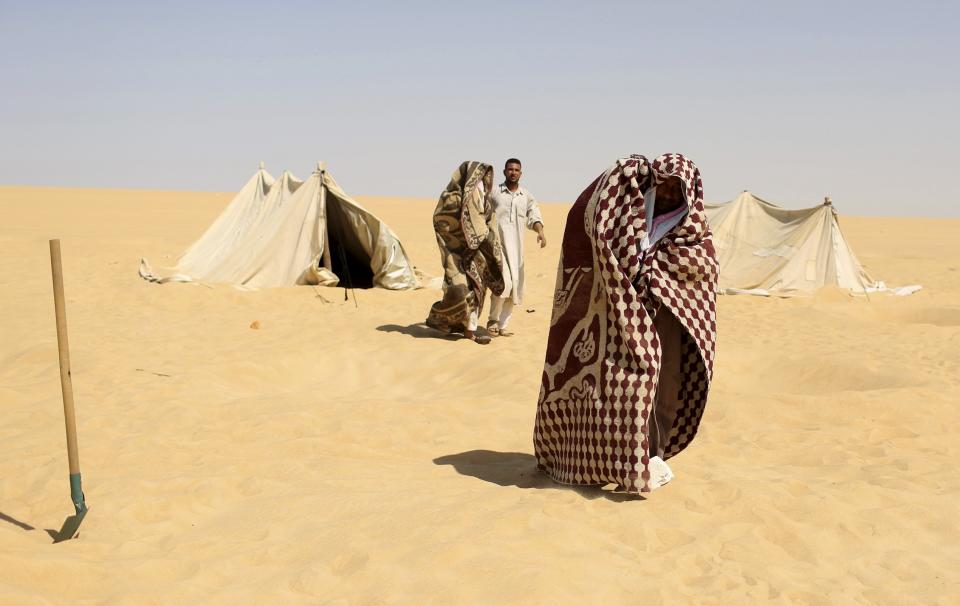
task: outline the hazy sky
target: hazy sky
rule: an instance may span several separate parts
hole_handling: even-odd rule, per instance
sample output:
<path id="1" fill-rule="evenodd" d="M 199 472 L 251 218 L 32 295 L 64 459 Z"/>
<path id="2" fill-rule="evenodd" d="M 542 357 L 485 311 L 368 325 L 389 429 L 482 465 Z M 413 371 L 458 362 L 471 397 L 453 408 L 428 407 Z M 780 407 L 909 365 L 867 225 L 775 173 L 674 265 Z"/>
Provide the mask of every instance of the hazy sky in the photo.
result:
<path id="1" fill-rule="evenodd" d="M 700 166 L 708 201 L 728 201 L 744 188 L 787 207 L 810 206 L 830 194 L 841 213 L 960 216 L 959 142 L 960 136 L 960 2 L 505 2 L 41 2 L 0 0 L 0 184 L 233 191 L 239 189 L 262 159 L 275 175 L 286 169 L 303 178 L 321 158 L 346 191 L 359 195 L 437 197 L 460 160 L 476 159 L 501 165 L 511 155 L 524 160 L 524 183 L 543 201 L 570 201 L 618 156 L 682 151 Z"/>

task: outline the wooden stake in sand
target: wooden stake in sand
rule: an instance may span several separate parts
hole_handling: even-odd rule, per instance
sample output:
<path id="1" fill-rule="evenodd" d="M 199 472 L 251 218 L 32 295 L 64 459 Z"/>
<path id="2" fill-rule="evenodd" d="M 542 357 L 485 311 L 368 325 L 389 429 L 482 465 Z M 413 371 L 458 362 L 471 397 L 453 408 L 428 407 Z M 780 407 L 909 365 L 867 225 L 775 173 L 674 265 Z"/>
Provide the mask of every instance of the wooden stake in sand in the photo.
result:
<path id="1" fill-rule="evenodd" d="M 50 249 L 59 354 L 60 373 L 66 430 L 70 478 L 71 497 L 78 516 L 86 512 L 87 508 L 82 490 L 78 451 L 75 415 L 69 354 L 63 285 L 60 242 L 57 238 L 49 241 Z"/>

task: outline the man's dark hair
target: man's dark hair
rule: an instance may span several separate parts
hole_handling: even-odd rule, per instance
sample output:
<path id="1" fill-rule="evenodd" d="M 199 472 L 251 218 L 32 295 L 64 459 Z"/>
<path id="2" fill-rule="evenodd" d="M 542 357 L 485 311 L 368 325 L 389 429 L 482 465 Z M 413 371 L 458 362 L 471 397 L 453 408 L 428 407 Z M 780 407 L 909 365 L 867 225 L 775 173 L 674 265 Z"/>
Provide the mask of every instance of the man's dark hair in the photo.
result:
<path id="1" fill-rule="evenodd" d="M 505 169 L 507 165 L 512 164 L 516 164 L 521 166 L 522 168 L 522 165 L 519 159 L 515 158 L 509 158 L 505 163 L 504 167 Z"/>

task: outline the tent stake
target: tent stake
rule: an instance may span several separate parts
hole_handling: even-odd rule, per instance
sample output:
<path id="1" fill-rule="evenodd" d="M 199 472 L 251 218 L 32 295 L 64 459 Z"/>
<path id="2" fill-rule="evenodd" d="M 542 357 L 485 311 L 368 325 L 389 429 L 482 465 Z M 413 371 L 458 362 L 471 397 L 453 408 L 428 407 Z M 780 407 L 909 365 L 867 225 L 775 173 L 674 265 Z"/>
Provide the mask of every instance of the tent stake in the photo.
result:
<path id="1" fill-rule="evenodd" d="M 49 240 L 50 249 L 59 355 L 59 362 L 67 442 L 71 498 L 78 516 L 85 514 L 87 508 L 82 490 L 77 441 L 76 425 L 68 342 L 63 286 L 61 252 L 59 239 Z"/>

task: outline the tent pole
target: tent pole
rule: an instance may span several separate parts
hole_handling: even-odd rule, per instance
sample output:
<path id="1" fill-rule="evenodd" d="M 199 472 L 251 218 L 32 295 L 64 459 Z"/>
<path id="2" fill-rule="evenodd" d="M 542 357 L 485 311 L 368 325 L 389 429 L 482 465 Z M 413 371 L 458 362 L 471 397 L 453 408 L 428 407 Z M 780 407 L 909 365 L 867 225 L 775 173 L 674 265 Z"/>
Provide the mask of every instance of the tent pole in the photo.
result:
<path id="1" fill-rule="evenodd" d="M 320 173 L 321 186 L 320 189 L 320 203 L 324 216 L 323 253 L 322 252 L 323 265 L 328 271 L 332 272 L 332 265 L 330 247 L 329 222 L 329 217 L 327 212 L 326 199 L 326 188 L 324 184 L 325 166 L 325 162 L 319 162 L 317 168 Z"/>

